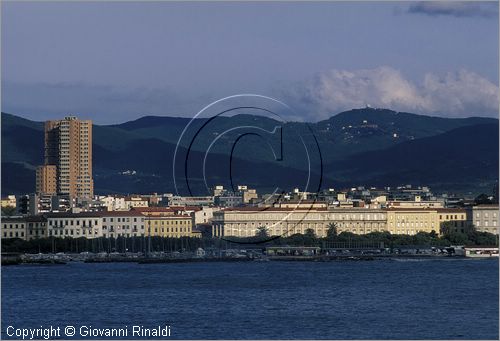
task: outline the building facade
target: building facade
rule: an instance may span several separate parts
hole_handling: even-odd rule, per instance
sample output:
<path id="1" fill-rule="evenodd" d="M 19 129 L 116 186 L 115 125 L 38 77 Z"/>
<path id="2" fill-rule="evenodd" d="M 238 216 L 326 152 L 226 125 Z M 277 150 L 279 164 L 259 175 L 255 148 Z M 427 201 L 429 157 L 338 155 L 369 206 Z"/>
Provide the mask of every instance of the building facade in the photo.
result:
<path id="1" fill-rule="evenodd" d="M 467 218 L 467 212 L 465 209 L 453 208 L 438 208 L 437 211 L 438 215 L 437 218 L 439 223 L 440 229 L 440 234 L 442 234 L 450 231 L 462 233 L 465 233 L 472 227 Z"/>
<path id="2" fill-rule="evenodd" d="M 69 116 L 61 120 L 46 121 L 45 126 L 45 164 L 37 169 L 37 192 L 53 191 L 53 184 L 55 183 L 57 194 L 69 194 L 74 197 L 93 197 L 92 158 L 92 121 L 88 120 L 80 120 L 73 116 Z"/>
<path id="3" fill-rule="evenodd" d="M 249 237 L 255 236 L 261 227 L 265 227 L 269 236 L 289 236 L 295 234 L 304 234 L 311 229 L 317 237 L 326 237 L 330 227 L 335 226 L 337 233 L 348 232 L 361 234 L 387 230 L 386 214 L 384 210 L 358 208 L 350 209 L 329 209 L 325 207 L 301 208 L 293 209 L 286 207 L 268 207 L 264 208 L 251 207 L 229 208 L 214 213 L 213 220 L 213 236 L 220 236 Z"/>
<path id="4" fill-rule="evenodd" d="M 345 208 L 341 207 L 330 208 L 318 206 L 307 209 L 299 207 L 294 208 L 284 205 L 280 207 L 252 207 L 228 208 L 214 213 L 212 224 L 213 236 L 251 237 L 256 235 L 260 228 L 264 227 L 270 236 L 289 236 L 296 233 L 303 234 L 311 229 L 317 237 L 326 237 L 330 227 L 335 227 L 337 233 L 348 232 L 356 234 L 363 234 L 388 231 L 392 234 L 401 234 L 412 235 L 422 232 L 441 234 L 447 230 L 464 231 L 468 228 L 465 209 L 417 208 L 390 208 L 386 209 L 376 208 L 354 207 Z"/>
<path id="5" fill-rule="evenodd" d="M 102 229 L 104 237 L 110 237 L 114 238 L 119 237 L 136 237 L 145 236 L 145 216 L 136 211 L 132 210 L 133 211 L 119 211 L 101 212 L 100 214 L 102 218 Z"/>
<path id="6" fill-rule="evenodd" d="M 148 216 L 145 220 L 145 224 L 146 236 L 153 236 L 172 238 L 188 237 L 192 237 L 192 218 L 190 215 L 186 215 L 170 214 L 172 215 L 156 216 Z"/>
<path id="7" fill-rule="evenodd" d="M 36 195 L 55 195 L 57 192 L 57 169 L 56 165 L 44 165 L 36 167 Z"/>
<path id="8" fill-rule="evenodd" d="M 2 217 L 1 224 L 1 235 L 3 239 L 11 239 L 13 238 L 26 239 L 26 219 L 23 217 Z"/>
<path id="9" fill-rule="evenodd" d="M 478 231 L 483 232 L 487 232 L 495 234 L 499 234 L 499 205 L 480 205 L 472 207 L 471 216 L 472 226 Z"/>
<path id="10" fill-rule="evenodd" d="M 124 201 L 126 209 L 128 210 L 132 208 L 150 207 L 149 206 L 149 200 L 150 199 L 139 196 L 127 196 L 129 197 L 125 197 Z"/>
<path id="11" fill-rule="evenodd" d="M 103 229 L 102 231 L 103 222 L 101 214 L 96 212 L 70 213 L 51 213 L 46 215 L 47 219 L 47 237 L 72 238 L 78 238 L 83 237 L 89 239 L 98 238 L 103 236 Z"/>
<path id="12" fill-rule="evenodd" d="M 16 196 L 14 195 L 9 195 L 6 197 L 1 199 L 1 207 L 11 207 L 16 208 L 17 201 L 16 200 Z"/>
<path id="13" fill-rule="evenodd" d="M 36 216 L 30 216 L 26 217 L 26 236 L 25 240 L 30 240 L 42 238 L 47 238 L 47 218 L 41 215 Z"/>

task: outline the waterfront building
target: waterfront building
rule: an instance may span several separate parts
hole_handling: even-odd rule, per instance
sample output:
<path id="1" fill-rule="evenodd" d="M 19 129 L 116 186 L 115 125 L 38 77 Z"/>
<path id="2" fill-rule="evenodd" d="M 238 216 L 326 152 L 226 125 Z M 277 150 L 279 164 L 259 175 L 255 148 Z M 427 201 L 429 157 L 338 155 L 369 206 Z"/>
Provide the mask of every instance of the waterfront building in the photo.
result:
<path id="1" fill-rule="evenodd" d="M 327 207 L 320 203 L 306 202 L 299 205 L 290 203 L 283 203 L 277 207 L 250 207 L 228 208 L 215 212 L 212 222 L 214 236 L 252 237 L 256 235 L 261 227 L 265 227 L 270 236 L 287 236 L 297 233 L 304 234 L 310 229 L 319 237 L 326 237 L 329 228 L 335 226 L 337 233 L 346 232 L 357 234 L 363 234 L 387 231 L 393 234 L 404 234 L 413 235 L 419 232 L 434 232 L 438 235 L 448 229 L 459 231 L 467 229 L 466 211 L 462 209 L 426 208 L 390 208 L 384 209 L 376 207 Z"/>
<path id="2" fill-rule="evenodd" d="M 442 234 L 451 231 L 455 232 L 466 233 L 471 226 L 467 218 L 467 213 L 466 209 L 458 208 L 438 208 L 437 211 L 438 214 L 437 217 L 440 228 L 440 233 Z"/>
<path id="3" fill-rule="evenodd" d="M 387 221 L 387 214 L 386 210 L 375 208 L 356 207 L 352 208 L 335 208 L 329 211 L 327 216 L 326 216 L 328 224 L 333 223 L 336 225 L 338 233 L 345 232 L 349 232 L 357 234 L 365 234 L 375 232 L 383 232 L 388 230 Z"/>
<path id="4" fill-rule="evenodd" d="M 169 215 L 154 215 L 147 216 L 145 220 L 145 224 L 146 236 L 154 236 L 174 238 L 187 237 L 192 237 L 192 219 L 190 215 L 171 214 Z"/>
<path id="5" fill-rule="evenodd" d="M 103 222 L 101 214 L 98 212 L 84 212 L 78 213 L 64 212 L 62 213 L 50 213 L 46 215 L 47 219 L 47 236 L 49 237 L 53 236 L 63 238 L 78 238 L 83 237 L 89 239 L 97 238 L 103 236 L 102 224 Z"/>
<path id="6" fill-rule="evenodd" d="M 387 223 L 389 232 L 393 234 L 404 234 L 413 235 L 419 232 L 425 232 L 429 233 L 434 231 L 438 235 L 442 234 L 450 230 L 464 232 L 468 227 L 466 215 L 466 211 L 462 209 L 431 208 L 427 207 L 418 208 L 411 207 L 393 207 L 387 209 Z"/>
<path id="7" fill-rule="evenodd" d="M 61 120 L 45 121 L 45 159 L 44 166 L 39 167 L 36 172 L 37 177 L 36 181 L 38 193 L 54 193 L 54 183 L 57 194 L 67 194 L 73 197 L 93 197 L 92 158 L 92 121 L 88 120 L 80 120 L 73 116 L 68 116 Z"/>
<path id="8" fill-rule="evenodd" d="M 23 217 L 2 217 L 1 222 L 1 235 L 3 239 L 11 239 L 13 238 L 26 239 L 26 219 Z"/>
<path id="9" fill-rule="evenodd" d="M 469 220 L 472 222 L 472 225 L 477 231 L 493 233 L 494 234 L 499 234 L 499 205 L 479 205 L 477 206 L 473 206 L 471 210 L 469 210 L 470 218 Z"/>
<path id="10" fill-rule="evenodd" d="M 145 236 L 156 236 L 173 238 L 186 237 L 192 236 L 192 231 L 194 219 L 192 215 L 188 214 L 184 207 L 144 207 L 140 208 L 134 208 L 133 210 L 138 212 L 145 216 Z"/>
<path id="11" fill-rule="evenodd" d="M 320 207 L 300 208 L 293 209 L 285 205 L 285 207 L 270 207 L 262 208 L 252 207 L 228 208 L 214 213 L 213 222 L 213 236 L 251 237 L 256 235 L 261 227 L 265 227 L 269 236 L 289 236 L 295 234 L 304 234 L 311 229 L 317 237 L 326 237 L 329 227 L 336 226 L 337 233 L 348 232 L 360 234 L 387 230 L 386 214 L 384 210 L 376 209 L 354 208 L 349 209 Z"/>
<path id="12" fill-rule="evenodd" d="M 120 236 L 123 237 L 136 237 L 145 235 L 145 216 L 138 211 L 132 210 L 130 211 L 118 211 L 100 212 L 100 216 L 102 217 L 102 233 L 104 237 L 111 237 L 115 238 Z"/>
<path id="13" fill-rule="evenodd" d="M 419 232 L 425 232 L 429 233 L 433 231 L 438 235 L 440 232 L 440 228 L 437 211 L 435 209 L 421 208 L 413 208 L 410 207 L 406 208 L 387 208 L 387 223 L 388 229 L 391 234 L 402 234 L 413 235 Z"/>
<path id="14" fill-rule="evenodd" d="M 43 216 L 37 215 L 39 216 L 26 216 L 6 217 L 2 217 L 1 230 L 1 238 L 6 239 L 18 238 L 24 240 L 30 240 L 39 238 L 43 238 L 47 237 L 47 219 Z"/>
<path id="15" fill-rule="evenodd" d="M 41 238 L 47 238 L 47 221 L 46 217 L 41 215 L 36 216 L 28 216 L 25 218 L 26 224 L 26 234 L 25 240 L 29 240 Z"/>

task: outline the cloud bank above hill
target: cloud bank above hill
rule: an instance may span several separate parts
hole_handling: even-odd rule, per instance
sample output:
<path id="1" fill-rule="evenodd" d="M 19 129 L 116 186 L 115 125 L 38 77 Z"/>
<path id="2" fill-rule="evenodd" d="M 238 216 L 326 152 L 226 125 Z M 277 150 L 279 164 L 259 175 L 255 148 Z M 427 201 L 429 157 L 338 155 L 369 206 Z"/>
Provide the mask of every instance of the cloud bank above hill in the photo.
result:
<path id="1" fill-rule="evenodd" d="M 462 117 L 477 116 L 498 117 L 498 110 L 499 104 L 498 93 L 499 89 L 497 85 L 475 73 L 464 69 L 440 75 L 429 73 L 425 74 L 421 82 L 410 81 L 400 71 L 388 66 L 383 66 L 372 69 L 346 70 L 339 70 L 335 69 L 319 73 L 312 78 L 296 84 L 285 91 L 284 96 L 288 101 L 302 110 L 310 113 L 310 119 L 320 119 L 328 117 L 333 113 L 366 106 L 389 108 L 395 110 L 442 116 Z"/>
<path id="2" fill-rule="evenodd" d="M 327 118 L 342 111 L 369 106 L 429 115 L 448 117 L 468 117 L 473 116 L 498 117 L 499 99 L 499 87 L 481 75 L 465 69 L 441 74 L 428 73 L 416 80 L 405 77 L 401 71 L 389 66 L 383 66 L 371 69 L 344 70 L 334 69 L 321 72 L 301 81 L 274 84 L 271 89 L 253 92 L 276 98 L 286 103 L 293 109 L 293 113 L 287 115 L 287 119 L 301 121 L 316 121 Z M 3 82 L 4 101 L 2 110 L 38 120 L 70 112 L 83 114 L 101 123 L 115 123 L 133 119 L 145 115 L 158 115 L 191 116 L 207 104 L 234 93 L 220 93 L 200 92 L 196 95 L 176 92 L 173 88 L 124 88 L 83 84 L 49 84 L 45 83 L 33 84 L 24 84 Z"/>

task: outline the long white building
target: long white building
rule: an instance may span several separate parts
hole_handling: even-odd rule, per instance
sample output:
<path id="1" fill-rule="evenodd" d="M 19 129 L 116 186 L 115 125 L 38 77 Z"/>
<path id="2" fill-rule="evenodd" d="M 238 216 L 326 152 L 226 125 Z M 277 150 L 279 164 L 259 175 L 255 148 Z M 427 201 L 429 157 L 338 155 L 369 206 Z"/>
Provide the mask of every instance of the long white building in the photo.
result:
<path id="1" fill-rule="evenodd" d="M 387 214 L 384 210 L 378 209 L 357 208 L 341 209 L 329 209 L 325 207 L 301 208 L 296 209 L 269 207 L 244 207 L 240 208 L 230 208 L 215 212 L 213 218 L 213 235 L 218 236 L 251 237 L 256 235 L 259 227 L 265 227 L 269 235 L 276 236 L 287 236 L 299 233 L 303 234 L 311 228 L 318 237 L 325 237 L 331 223 L 335 224 L 338 233 L 345 231 L 361 234 L 387 230 Z"/>

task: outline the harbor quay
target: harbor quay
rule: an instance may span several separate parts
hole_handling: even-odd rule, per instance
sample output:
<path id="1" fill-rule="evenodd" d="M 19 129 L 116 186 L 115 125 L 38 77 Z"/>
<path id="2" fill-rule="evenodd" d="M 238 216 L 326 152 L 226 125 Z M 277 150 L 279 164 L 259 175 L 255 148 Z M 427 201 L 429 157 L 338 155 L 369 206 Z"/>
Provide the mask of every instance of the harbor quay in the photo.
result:
<path id="1" fill-rule="evenodd" d="M 327 245 L 323 247 L 313 246 L 277 246 L 216 249 L 218 248 L 198 248 L 193 252 L 188 251 L 182 252 L 130 252 L 122 253 L 116 252 L 110 253 L 104 252 L 94 253 L 90 252 L 72 253 L 59 252 L 55 254 L 51 253 L 26 254 L 16 253 L 2 253 L 2 265 L 37 264 L 51 265 L 66 264 L 74 262 L 97 263 L 118 263 L 122 262 L 143 264 L 156 263 L 226 262 L 267 261 L 340 261 L 389 259 L 404 258 L 428 258 L 432 257 L 439 258 L 447 257 L 460 258 L 499 258 L 499 247 L 492 246 L 488 247 L 474 246 L 444 246 L 440 247 L 414 246 L 384 247 L 383 243 L 336 243 L 336 245 Z"/>

